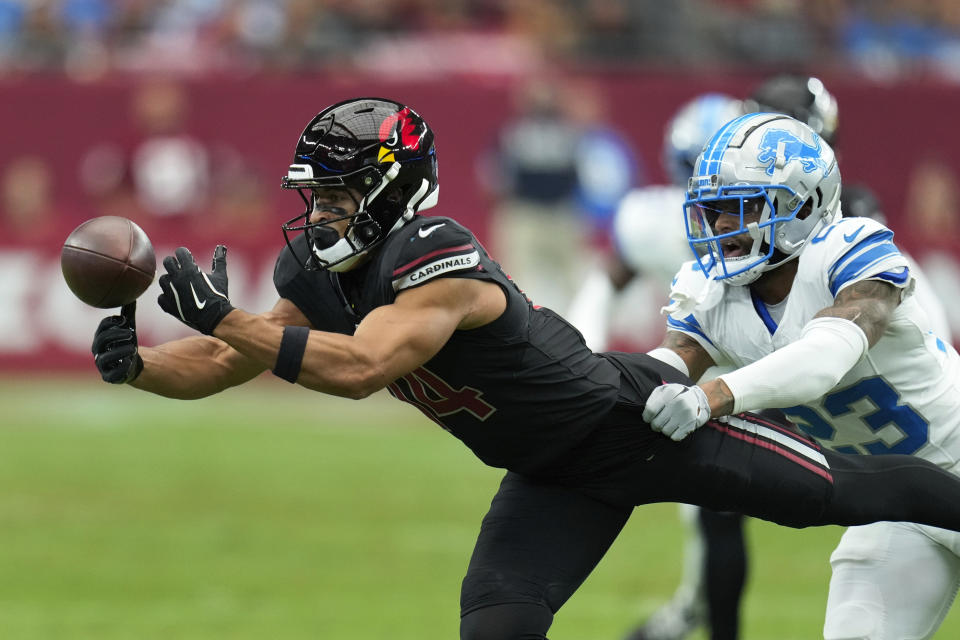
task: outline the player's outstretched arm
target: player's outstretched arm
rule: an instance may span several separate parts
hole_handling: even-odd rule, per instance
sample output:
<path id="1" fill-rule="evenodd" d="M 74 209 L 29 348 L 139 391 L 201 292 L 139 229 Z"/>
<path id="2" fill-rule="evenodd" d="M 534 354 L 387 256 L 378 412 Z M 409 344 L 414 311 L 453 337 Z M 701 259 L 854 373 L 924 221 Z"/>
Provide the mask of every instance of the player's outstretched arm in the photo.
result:
<path id="1" fill-rule="evenodd" d="M 881 280 L 865 280 L 846 287 L 837 294 L 834 304 L 821 310 L 804 328 L 798 340 L 746 366 L 697 386 L 665 385 L 654 390 L 647 402 L 643 417 L 655 429 L 679 441 L 711 418 L 766 408 L 781 408 L 805 403 L 820 397 L 834 387 L 843 377 L 883 335 L 900 300 L 902 290 Z M 694 341 L 676 332 L 665 341 L 691 368 L 697 361 L 696 349 L 690 350 L 684 346 L 683 340 Z M 670 345 L 671 337 L 682 342 Z"/>
<path id="2" fill-rule="evenodd" d="M 163 260 L 166 273 L 160 277 L 159 284 L 162 292 L 158 300 L 160 307 L 186 324 L 206 334 L 169 342 L 152 348 L 141 348 L 138 344 L 133 305 L 126 305 L 119 316 L 105 317 L 95 333 L 92 349 L 97 367 L 105 381 L 113 383 L 127 383 L 139 389 L 174 398 L 191 399 L 207 396 L 247 381 L 268 367 L 240 353 L 210 335 L 214 326 L 233 309 L 227 296 L 226 247 L 221 245 L 215 249 L 211 273 L 202 273 L 189 251 L 182 247 Z M 263 321 L 281 326 L 298 324 L 306 326 L 309 322 L 291 302 L 281 299 L 273 310 L 263 315 Z"/>
<path id="3" fill-rule="evenodd" d="M 141 347 L 140 351 L 144 364 L 143 371 L 130 384 L 136 388 L 168 397 L 183 399 L 193 399 L 208 396 L 251 380 L 269 367 L 260 362 L 241 353 L 217 338 L 206 336 L 192 336 L 153 347 Z M 287 325 L 309 325 L 308 321 L 292 302 L 281 298 L 271 311 L 257 316 L 263 322 L 279 327 Z"/>
<path id="4" fill-rule="evenodd" d="M 95 331 L 92 347 L 95 365 L 104 381 L 115 384 L 129 384 L 137 388 L 169 397 L 191 399 L 206 396 L 247 381 L 265 369 L 261 364 L 241 354 L 216 338 L 199 336 L 173 341 L 154 347 L 139 346 L 136 328 L 136 302 L 123 306 L 120 314 L 104 318 Z M 272 311 L 262 317 L 281 326 L 299 323 L 306 325 L 308 321 L 290 301 L 280 300 Z"/>
<path id="5" fill-rule="evenodd" d="M 753 363 L 702 385 L 707 396 L 714 417 L 751 409 L 780 408 L 808 402 L 822 396 L 835 386 L 843 377 L 883 335 L 901 298 L 902 290 L 886 282 L 878 280 L 865 280 L 846 287 L 837 294 L 834 304 L 819 311 L 805 327 L 799 339 Z"/>
<path id="6" fill-rule="evenodd" d="M 505 295 L 498 285 L 474 279 L 440 278 L 418 287 L 401 291 L 393 304 L 378 307 L 365 317 L 352 336 L 326 332 L 292 330 L 240 310 L 231 311 L 216 327 L 214 335 L 241 353 L 289 380 L 314 390 L 350 398 L 364 398 L 426 362 L 440 350 L 455 330 L 476 328 L 492 321 L 501 315 L 506 305 Z"/>
<path id="7" fill-rule="evenodd" d="M 144 363 L 144 370 L 138 377 L 129 383 L 133 387 L 167 397 L 182 399 L 194 399 L 208 396 L 248 381 L 264 370 L 259 364 L 243 356 L 221 341 L 205 336 L 193 336 L 152 347 L 144 347 L 140 350 Z"/>
<path id="8" fill-rule="evenodd" d="M 165 353 L 155 351 L 157 380 L 146 376 L 141 384 L 158 393 L 168 393 L 177 364 L 188 367 L 190 382 L 202 385 L 195 398 L 216 391 L 268 369 L 283 378 L 315 390 L 351 398 L 364 398 L 424 363 L 439 351 L 455 330 L 476 328 L 495 320 L 505 310 L 506 296 L 497 284 L 477 280 L 440 278 L 399 293 L 394 303 L 373 309 L 357 328 L 353 336 L 309 330 L 304 316 L 285 300 L 270 315 L 255 315 L 233 307 L 228 296 L 226 248 L 218 245 L 209 274 L 200 270 L 189 250 L 182 247 L 162 261 L 167 272 L 158 279 L 162 292 L 158 302 L 160 307 L 189 326 L 228 345 L 233 351 L 222 351 L 212 342 L 183 343 Z M 212 350 L 201 354 L 204 364 L 184 357 L 183 349 L 189 346 L 191 354 L 201 352 L 204 344 Z M 174 389 L 179 395 L 192 386 L 182 383 Z"/>

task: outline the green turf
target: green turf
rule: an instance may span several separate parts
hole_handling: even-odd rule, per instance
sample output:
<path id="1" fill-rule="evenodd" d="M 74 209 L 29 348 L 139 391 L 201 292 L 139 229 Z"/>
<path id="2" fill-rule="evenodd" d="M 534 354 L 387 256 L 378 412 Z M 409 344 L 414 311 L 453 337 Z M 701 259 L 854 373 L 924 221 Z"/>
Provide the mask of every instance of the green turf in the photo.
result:
<path id="1" fill-rule="evenodd" d="M 404 405 L 380 396 L 361 402 L 329 398 L 276 382 L 258 382 L 204 401 L 178 402 L 77 379 L 0 380 L 0 637 L 21 639 L 219 638 L 322 638 L 411 640 L 457 637 L 459 585 L 479 523 L 502 473 L 483 466 L 457 441 Z M 550 638 L 619 639 L 623 632 L 670 594 L 679 575 L 682 533 L 673 504 L 638 508 L 628 527 L 595 573 L 558 615 Z M 841 531 L 836 527 L 798 532 L 754 521 L 749 526 L 752 551 L 751 580 L 745 607 L 745 638 L 786 640 L 818 638 L 829 571 L 827 558 Z M 953 614 L 937 637 L 960 637 L 960 620 Z"/>

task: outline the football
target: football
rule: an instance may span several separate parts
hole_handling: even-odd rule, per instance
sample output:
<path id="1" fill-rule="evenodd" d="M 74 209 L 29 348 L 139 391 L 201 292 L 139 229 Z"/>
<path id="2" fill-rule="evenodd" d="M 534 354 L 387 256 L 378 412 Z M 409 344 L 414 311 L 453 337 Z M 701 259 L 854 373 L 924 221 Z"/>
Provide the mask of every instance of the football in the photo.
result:
<path id="1" fill-rule="evenodd" d="M 151 243 L 145 232 L 136 224 L 127 218 L 116 216 L 102 216 L 84 222 L 71 232 L 64 242 L 61 253 L 61 267 L 64 278 L 71 291 L 83 302 L 96 308 L 110 308 L 122 306 L 133 301 L 145 291 L 153 281 L 156 270 L 156 257 Z"/>

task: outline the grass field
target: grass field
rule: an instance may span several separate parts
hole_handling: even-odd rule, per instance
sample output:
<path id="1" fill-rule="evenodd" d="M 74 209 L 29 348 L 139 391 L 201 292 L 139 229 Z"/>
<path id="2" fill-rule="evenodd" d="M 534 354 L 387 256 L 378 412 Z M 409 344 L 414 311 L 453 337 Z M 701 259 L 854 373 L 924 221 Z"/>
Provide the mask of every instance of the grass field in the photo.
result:
<path id="1" fill-rule="evenodd" d="M 355 402 L 326 397 L 273 381 L 261 381 L 207 400 L 180 403 L 82 379 L 0 380 L 0 452 L 0 637 L 7 639 L 260 639 L 341 638 L 349 640 L 456 639 L 459 586 L 478 526 L 502 473 L 483 466 L 462 445 L 410 408 L 383 396 Z M 591 578 L 556 617 L 551 639 L 616 639 L 670 594 L 679 576 L 682 533 L 674 504 L 639 507 L 627 528 Z M 751 579 L 745 604 L 745 640 L 818 639 L 829 573 L 828 554 L 842 531 L 835 527 L 797 531 L 751 520 Z M 960 618 L 952 613 L 938 637 L 960 638 Z"/>

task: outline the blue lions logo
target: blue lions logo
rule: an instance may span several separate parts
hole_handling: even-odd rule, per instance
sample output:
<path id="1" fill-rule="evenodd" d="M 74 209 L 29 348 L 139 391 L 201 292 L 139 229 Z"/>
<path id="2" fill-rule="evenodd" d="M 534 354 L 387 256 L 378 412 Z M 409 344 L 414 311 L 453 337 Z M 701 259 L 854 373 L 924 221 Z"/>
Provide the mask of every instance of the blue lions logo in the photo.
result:
<path id="1" fill-rule="evenodd" d="M 819 135 L 814 134 L 813 138 L 815 146 L 806 143 L 790 132 L 782 129 L 771 129 L 766 131 L 759 145 L 758 161 L 767 165 L 766 174 L 772 176 L 779 146 L 783 143 L 784 165 L 796 160 L 800 162 L 804 172 L 810 173 L 818 169 L 827 174 L 827 165 L 820 155 L 822 146 Z"/>

